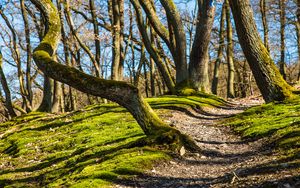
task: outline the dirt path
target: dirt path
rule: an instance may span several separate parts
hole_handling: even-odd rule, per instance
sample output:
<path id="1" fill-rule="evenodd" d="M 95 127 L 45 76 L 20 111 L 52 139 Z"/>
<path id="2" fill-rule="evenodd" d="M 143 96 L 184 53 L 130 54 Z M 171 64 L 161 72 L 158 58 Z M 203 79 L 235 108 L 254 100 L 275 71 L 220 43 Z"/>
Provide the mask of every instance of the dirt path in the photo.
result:
<path id="1" fill-rule="evenodd" d="M 241 112 L 249 106 L 242 105 L 243 101 L 239 101 L 236 105 L 226 108 L 204 109 L 200 111 L 193 111 L 188 115 L 182 112 L 174 111 L 167 121 L 183 132 L 193 137 L 197 143 L 203 150 L 201 154 L 187 154 L 156 166 L 144 175 L 122 183 L 116 187 L 149 187 L 153 188 L 174 187 L 182 188 L 187 187 L 261 187 L 266 186 L 287 188 L 300 187 L 300 182 L 292 177 L 300 174 L 297 171 L 292 169 L 286 170 L 290 164 L 285 161 L 281 161 L 277 155 L 269 148 L 264 145 L 265 141 L 261 140 L 252 142 L 248 141 L 243 141 L 227 127 L 220 125 L 220 120 Z"/>

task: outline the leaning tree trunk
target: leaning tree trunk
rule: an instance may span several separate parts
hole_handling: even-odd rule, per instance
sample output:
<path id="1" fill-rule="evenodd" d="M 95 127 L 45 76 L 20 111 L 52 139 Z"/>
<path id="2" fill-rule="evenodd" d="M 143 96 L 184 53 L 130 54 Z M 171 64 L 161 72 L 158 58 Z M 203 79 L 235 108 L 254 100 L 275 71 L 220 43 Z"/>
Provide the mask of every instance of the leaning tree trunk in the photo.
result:
<path id="1" fill-rule="evenodd" d="M 199 21 L 196 28 L 196 32 L 192 49 L 190 57 L 189 74 L 189 80 L 192 88 L 198 91 L 209 92 L 210 88 L 209 86 L 208 67 L 208 63 L 209 59 L 208 50 L 213 23 L 214 22 L 215 8 L 212 4 L 206 1 L 203 2 L 199 1 L 199 11 L 198 15 Z"/>
<path id="2" fill-rule="evenodd" d="M 33 56 L 37 65 L 45 74 L 58 81 L 65 83 L 78 90 L 96 96 L 108 99 L 117 103 L 126 108 L 133 116 L 137 121 L 144 132 L 149 138 L 155 139 L 156 142 L 170 144 L 169 146 L 174 149 L 179 149 L 183 145 L 189 149 L 193 150 L 198 149 L 197 145 L 187 136 L 182 134 L 177 130 L 169 126 L 159 119 L 148 103 L 144 101 L 138 89 L 131 85 L 124 82 L 110 80 L 106 80 L 86 74 L 72 67 L 65 66 L 54 61 L 52 57 L 58 44 L 60 37 L 60 20 L 56 9 L 51 0 L 32 0 L 30 1 L 40 9 L 44 16 L 49 29 L 42 41 L 34 51 Z"/>
<path id="3" fill-rule="evenodd" d="M 234 18 L 240 44 L 246 57 L 255 78 L 258 86 L 266 102 L 278 101 L 282 101 L 290 97 L 291 97 L 293 88 L 289 85 L 285 81 L 271 58 L 269 53 L 265 47 L 260 37 L 254 20 L 253 13 L 249 0 L 229 0 L 231 8 Z"/>

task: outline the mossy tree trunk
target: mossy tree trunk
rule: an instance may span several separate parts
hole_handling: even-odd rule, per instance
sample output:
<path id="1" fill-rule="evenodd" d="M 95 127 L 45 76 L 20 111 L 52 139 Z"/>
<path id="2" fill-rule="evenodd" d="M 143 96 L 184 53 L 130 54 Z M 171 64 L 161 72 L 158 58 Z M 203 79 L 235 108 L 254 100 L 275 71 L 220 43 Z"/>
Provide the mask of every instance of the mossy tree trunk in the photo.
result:
<path id="1" fill-rule="evenodd" d="M 212 0 L 208 1 L 199 0 L 198 3 L 199 10 L 198 11 L 198 18 L 199 20 L 196 27 L 196 32 L 192 49 L 190 57 L 189 74 L 189 80 L 192 88 L 198 91 L 206 92 L 210 92 L 208 73 L 208 64 L 209 58 L 208 51 L 211 33 L 214 20 L 215 12 L 215 8 L 212 3 Z"/>
<path id="2" fill-rule="evenodd" d="M 156 142 L 168 143 L 176 149 L 178 149 L 183 145 L 190 149 L 199 149 L 190 138 L 185 135 L 181 134 L 178 130 L 174 129 L 161 121 L 152 109 L 143 99 L 137 88 L 125 82 L 106 80 L 86 74 L 74 68 L 57 63 L 52 57 L 59 42 L 61 28 L 60 21 L 57 10 L 50 0 L 31 0 L 31 2 L 37 6 L 41 11 L 46 19 L 46 23 L 49 27 L 49 30 L 38 47 L 34 50 L 33 57 L 38 67 L 47 75 L 56 80 L 69 85 L 83 92 L 96 96 L 108 99 L 117 103 L 126 108 L 133 116 L 135 118 L 146 135 L 150 138 L 154 137 Z"/>
<path id="3" fill-rule="evenodd" d="M 278 101 L 282 101 L 290 97 L 291 97 L 293 88 L 285 82 L 279 71 L 272 60 L 268 51 L 264 45 L 259 35 L 254 18 L 252 9 L 249 0 L 229 0 L 235 23 L 238 35 L 239 41 L 255 78 L 258 86 L 266 102 Z"/>

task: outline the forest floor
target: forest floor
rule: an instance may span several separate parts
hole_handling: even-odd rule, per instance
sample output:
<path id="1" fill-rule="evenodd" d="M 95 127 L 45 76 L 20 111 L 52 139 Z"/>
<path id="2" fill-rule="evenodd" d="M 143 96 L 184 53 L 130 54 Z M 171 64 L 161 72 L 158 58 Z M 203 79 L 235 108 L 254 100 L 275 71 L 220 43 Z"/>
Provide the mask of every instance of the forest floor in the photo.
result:
<path id="1" fill-rule="evenodd" d="M 202 153 L 187 153 L 181 156 L 178 156 L 169 161 L 159 163 L 142 175 L 125 181 L 121 181 L 116 187 L 149 187 L 153 188 L 174 187 L 180 188 L 191 187 L 266 187 L 293 188 L 300 187 L 300 165 L 299 156 L 295 157 L 290 157 L 284 156 L 278 150 L 274 150 L 274 143 L 269 142 L 270 137 L 258 139 L 246 139 L 239 136 L 233 128 L 224 124 L 228 123 L 228 117 L 231 122 L 230 117 L 243 112 L 245 109 L 262 104 L 262 100 L 258 98 L 231 101 L 232 105 L 223 107 L 196 109 L 183 112 L 176 110 L 172 111 L 171 115 L 164 115 L 164 120 L 193 138 L 202 149 Z"/>
<path id="2" fill-rule="evenodd" d="M 140 141 L 144 139 L 145 135 L 137 123 L 127 110 L 114 103 L 91 105 L 77 111 L 61 114 L 53 114 L 34 112 L 21 116 L 0 124 L 0 187 L 85 187 L 89 188 L 118 187 L 144 187 L 159 188 L 170 187 L 174 188 L 197 187 L 265 187 L 295 188 L 300 186 L 300 97 L 280 103 L 271 103 L 261 105 L 262 101 L 256 98 L 242 100 L 226 101 L 215 96 L 200 93 L 194 96 L 164 96 L 146 99 L 152 107 L 164 121 L 194 138 L 202 151 L 198 153 L 191 153 L 181 150 L 181 156 L 164 150 L 159 147 L 141 146 Z"/>

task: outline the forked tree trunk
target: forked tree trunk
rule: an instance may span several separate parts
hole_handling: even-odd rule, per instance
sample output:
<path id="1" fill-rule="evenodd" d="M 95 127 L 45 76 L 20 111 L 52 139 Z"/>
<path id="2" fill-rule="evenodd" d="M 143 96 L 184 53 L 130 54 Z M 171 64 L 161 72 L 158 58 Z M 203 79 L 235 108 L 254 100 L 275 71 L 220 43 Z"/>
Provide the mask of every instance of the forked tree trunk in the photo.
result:
<path id="1" fill-rule="evenodd" d="M 290 97 L 291 97 L 293 88 L 289 85 L 285 81 L 271 58 L 269 53 L 265 47 L 260 37 L 254 20 L 253 13 L 249 0 L 229 0 L 231 8 L 234 18 L 240 44 L 246 57 L 255 78 L 258 86 L 266 102 L 278 101 L 282 101 Z"/>
<path id="2" fill-rule="evenodd" d="M 46 23 L 49 27 L 49 30 L 38 47 L 34 50 L 33 57 L 38 67 L 47 75 L 56 80 L 69 85 L 83 92 L 111 100 L 112 101 L 116 102 L 127 109 L 137 121 L 144 132 L 149 138 L 154 138 L 156 142 L 171 144 L 168 146 L 174 149 L 179 149 L 183 145 L 189 149 L 193 150 L 198 149 L 197 145 L 187 136 L 182 134 L 177 130 L 169 126 L 159 119 L 148 103 L 145 102 L 141 96 L 139 90 L 135 87 L 125 82 L 106 80 L 88 75 L 72 67 L 70 67 L 60 64 L 53 60 L 52 56 L 56 49 L 60 38 L 60 21 L 57 10 L 50 0 L 31 0 L 41 11 L 46 19 Z"/>

